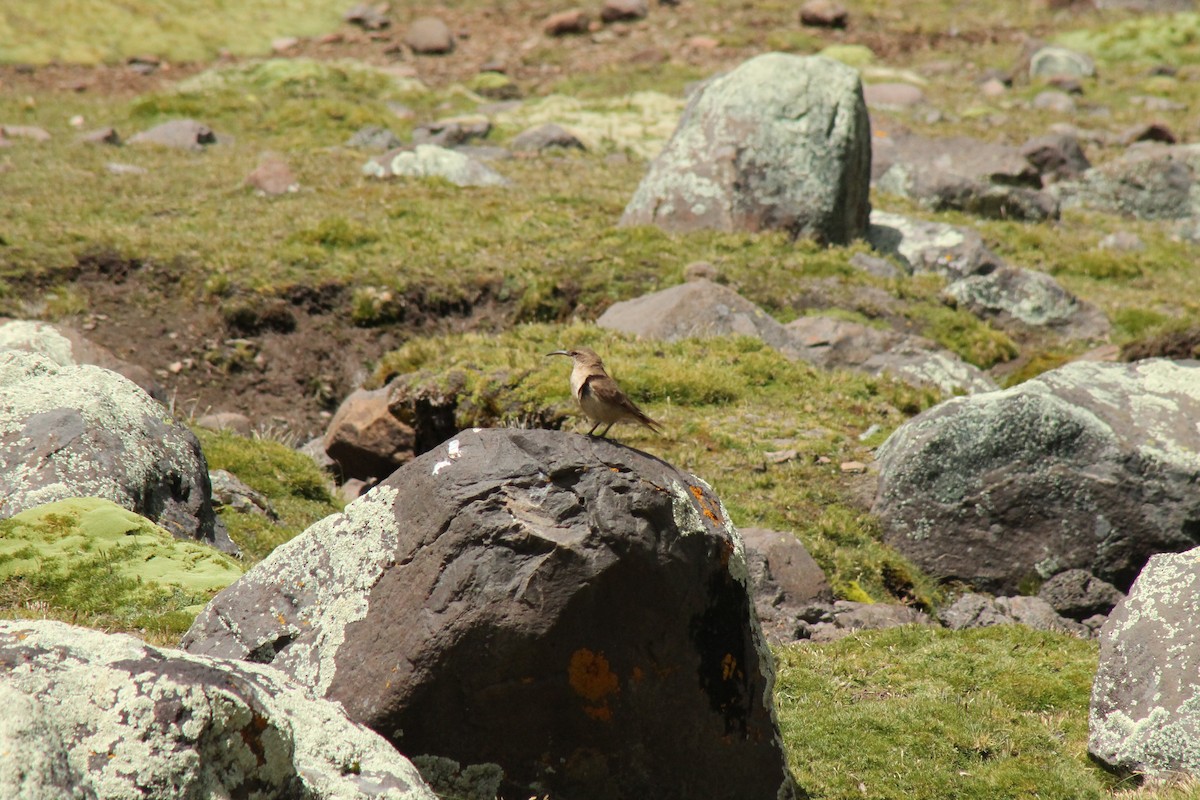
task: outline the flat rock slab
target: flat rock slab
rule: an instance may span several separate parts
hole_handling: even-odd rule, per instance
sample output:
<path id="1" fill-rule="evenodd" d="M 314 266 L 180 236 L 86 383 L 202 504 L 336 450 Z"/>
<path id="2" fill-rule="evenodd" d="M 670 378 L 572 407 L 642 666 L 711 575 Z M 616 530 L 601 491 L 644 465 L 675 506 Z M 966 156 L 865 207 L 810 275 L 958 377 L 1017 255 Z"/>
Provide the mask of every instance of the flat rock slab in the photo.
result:
<path id="1" fill-rule="evenodd" d="M 948 400 L 901 426 L 877 452 L 880 480 L 874 511 L 881 517 L 887 541 L 932 575 L 966 583 L 984 591 L 1014 593 L 1027 581 L 1041 581 L 1067 569 L 1080 568 L 1121 588 L 1129 586 L 1151 554 L 1188 549 L 1200 542 L 1200 497 L 1194 489 L 1200 475 L 1200 361 L 1148 360 L 1132 364 L 1074 362 L 1008 390 Z"/>
<path id="2" fill-rule="evenodd" d="M 150 646 L 128 635 L 107 634 L 48 620 L 0 620 L 0 702 L 4 709 L 0 730 L 0 798 L 143 798 L 147 800 L 176 800 L 183 797 L 302 797 L 314 800 L 437 800 L 413 766 L 377 734 L 346 719 L 334 702 L 310 698 L 302 688 L 267 666 L 223 661 Z"/>
<path id="3" fill-rule="evenodd" d="M 702 481 L 642 452 L 609 441 L 548 430 L 476 429 L 461 433 L 401 468 L 358 500 L 284 545 L 211 602 L 183 640 L 190 652 L 270 663 L 386 736 L 408 755 L 446 757 L 465 765 L 498 763 L 506 773 L 502 794 L 520 798 L 535 792 L 574 798 L 789 798 L 794 793 L 772 708 L 773 661 L 751 607 L 744 547 L 720 502 Z"/>

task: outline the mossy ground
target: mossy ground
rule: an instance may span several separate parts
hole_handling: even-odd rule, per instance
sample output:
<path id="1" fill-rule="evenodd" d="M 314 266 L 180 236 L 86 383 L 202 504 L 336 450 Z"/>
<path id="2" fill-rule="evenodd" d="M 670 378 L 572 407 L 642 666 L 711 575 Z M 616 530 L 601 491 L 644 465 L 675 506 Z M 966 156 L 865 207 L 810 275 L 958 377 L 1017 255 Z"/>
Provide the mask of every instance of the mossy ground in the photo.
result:
<path id="1" fill-rule="evenodd" d="M 1086 146 L 1096 163 L 1120 153 L 1112 135 L 1146 119 L 1145 96 L 1180 104 L 1153 114 L 1187 142 L 1200 137 L 1200 54 L 1194 14 L 1167 18 L 1047 9 L 1045 5 L 882 0 L 852 1 L 849 32 L 801 29 L 793 2 L 690 4 L 684 14 L 655 5 L 650 19 L 607 38 L 539 39 L 540 20 L 559 7 L 531 1 L 500 5 L 472 0 L 443 9 L 455 30 L 472 32 L 452 58 L 405 60 L 387 52 L 416 8 L 396 9 L 397 30 L 373 37 L 341 27 L 342 44 L 301 43 L 300 59 L 181 64 L 229 52 L 267 56 L 272 37 L 332 31 L 347 3 L 326 0 L 284 4 L 261 0 L 218 14 L 212 4 L 11 0 L 0 12 L 0 58 L 10 61 L 120 61 L 130 55 L 157 54 L 176 65 L 152 78 L 131 78 L 112 66 L 90 73 L 59 65 L 32 72 L 0 66 L 0 124 L 41 124 L 54 139 L 0 150 L 0 313 L 79 321 L 100 310 L 137 319 L 168 298 L 178 304 L 161 313 L 212 369 L 162 373 L 181 402 L 215 403 L 260 380 L 249 339 L 219 327 L 275 299 L 310 307 L 365 337 L 402 345 L 376 365 L 378 377 L 413 370 L 431 382 L 466 375 L 462 420 L 519 425 L 541 411 L 569 412 L 565 365 L 541 354 L 575 342 L 594 345 L 632 396 L 669 428 L 665 439 L 618 427 L 616 436 L 709 479 L 738 523 L 796 530 L 845 598 L 936 603 L 939 589 L 883 545 L 864 501 L 862 478 L 840 464 L 864 460 L 887 433 L 937 398 L 894 382 L 793 364 L 752 340 L 642 344 L 586 325 L 610 303 L 679 282 L 685 264 L 708 260 L 726 282 L 782 320 L 822 310 L 926 334 L 983 368 L 1020 357 L 1019 381 L 1078 353 L 1078 344 L 1019 340 L 942 303 L 938 278 L 884 280 L 863 275 L 848 263 L 864 246 L 824 249 L 772 235 L 673 235 L 615 224 L 689 84 L 767 49 L 856 53 L 867 81 L 920 81 L 929 105 L 895 115 L 902 124 L 931 135 L 966 134 L 1016 145 L 1064 120 L 1110 135 Z M 1017 628 L 967 633 L 907 629 L 854 636 L 836 644 L 781 650 L 778 702 L 791 763 L 813 797 L 1185 797 L 1195 786 L 1136 791 L 1086 762 L 1086 692 L 1095 659 L 1094 645 Z M 1118 345 L 1200 321 L 1193 250 L 1171 222 L 1146 223 L 1072 210 L 1053 224 L 994 222 L 917 212 L 909 202 L 879 194 L 875 207 L 979 227 L 989 245 L 1016 265 L 1043 269 L 1110 316 Z M 590 152 L 501 162 L 510 189 L 465 190 L 437 182 L 367 180 L 359 170 L 369 155 L 342 145 L 363 124 L 387 125 L 403 137 L 419 122 L 475 110 L 487 99 L 466 90 L 491 52 L 508 49 L 510 77 L 531 100 L 513 116 L 498 118 L 492 140 L 501 144 L 533 121 L 613 119 L 608 129 L 591 130 Z M 224 513 L 249 562 L 339 506 L 314 468 L 279 444 L 200 432 L 211 466 L 228 469 L 272 499 L 283 525 Z M 0 613 L 48 615 L 165 638 L 175 634 L 186 599 L 119 601 L 110 612 L 53 593 L 106 576 L 98 562 L 93 572 L 33 589 L 25 580 L 4 582 Z M 1019 60 L 1028 36 L 1090 49 L 1099 65 L 1070 120 L 1026 105 L 1045 85 L 1024 79 Z M 227 139 L 201 153 L 76 146 L 70 119 L 79 116 L 85 129 L 112 124 L 125 136 L 171 117 L 196 116 Z M 96 285 L 79 282 L 80 264 L 137 262 L 167 289 L 131 277 L 123 305 L 102 305 Z M 301 192 L 267 200 L 241 184 L 266 149 L 284 153 L 301 185 Z M 337 403 L 320 364 L 279 393 L 293 406 Z M 1013 87 L 999 98 L 983 98 L 973 80 L 990 68 L 1014 73 Z M 1137 232 L 1147 247 L 1137 254 L 1100 251 L 1098 240 L 1117 229 Z M 136 615 L 164 609 L 170 632 L 157 632 Z M 238 358 L 204 360 L 232 335 Z M 345 349 L 342 338 L 328 348 L 344 361 L 377 351 Z M 110 173 L 113 160 L 147 169 L 144 175 Z M 120 270 L 102 275 L 108 292 L 120 292 Z M 628 98 L 642 89 L 660 93 L 650 106 Z M 112 85 L 77 91 L 96 74 Z"/>

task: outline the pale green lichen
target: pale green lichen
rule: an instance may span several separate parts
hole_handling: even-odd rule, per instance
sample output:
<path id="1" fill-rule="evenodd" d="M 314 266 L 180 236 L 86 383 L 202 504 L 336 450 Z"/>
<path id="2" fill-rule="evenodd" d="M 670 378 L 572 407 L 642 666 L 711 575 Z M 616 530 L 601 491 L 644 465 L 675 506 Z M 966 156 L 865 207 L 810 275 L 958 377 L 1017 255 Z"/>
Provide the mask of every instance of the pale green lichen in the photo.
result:
<path id="1" fill-rule="evenodd" d="M 313 600 L 305 606 L 302 623 L 315 634 L 295 641 L 275 662 L 319 696 L 327 693 L 336 673 L 335 656 L 344 640 L 347 627 L 368 615 L 368 594 L 395 556 L 399 535 L 393 509 L 398 492 L 392 486 L 380 485 L 348 505 L 344 511 L 319 521 L 298 537 L 280 546 L 257 567 L 290 590 L 310 592 Z M 288 609 L 269 609 L 273 615 L 281 615 Z"/>
<path id="2" fill-rule="evenodd" d="M 125 635 L 110 635 L 49 621 L 0 623 L 0 647 L 30 654 L 0 682 L 0 695 L 7 710 L 0 727 L 7 751 L 0 755 L 0 797 L 50 798 L 65 785 L 78 786 L 83 793 L 113 800 L 142 800 L 144 787 L 175 786 L 186 788 L 188 797 L 223 797 L 248 779 L 283 788 L 297 778 L 304 796 L 329 800 L 435 800 L 413 766 L 378 735 L 346 719 L 337 703 L 312 698 L 275 669 L 259 664 L 228 662 L 150 646 Z M 182 706 L 177 728 L 156 718 L 156 708 L 161 701 Z M 204 669 L 233 678 L 228 688 L 214 681 L 192 683 L 175 675 L 203 674 Z M 49 759 L 54 769 L 31 774 L 25 766 Z M 71 780 L 56 784 L 41 783 L 65 772 Z"/>
<path id="3" fill-rule="evenodd" d="M 73 350 L 71 342 L 50 324 L 37 321 L 15 320 L 0 325 L 0 350 L 17 349 L 44 355 L 57 364 L 63 366 L 74 364 Z"/>

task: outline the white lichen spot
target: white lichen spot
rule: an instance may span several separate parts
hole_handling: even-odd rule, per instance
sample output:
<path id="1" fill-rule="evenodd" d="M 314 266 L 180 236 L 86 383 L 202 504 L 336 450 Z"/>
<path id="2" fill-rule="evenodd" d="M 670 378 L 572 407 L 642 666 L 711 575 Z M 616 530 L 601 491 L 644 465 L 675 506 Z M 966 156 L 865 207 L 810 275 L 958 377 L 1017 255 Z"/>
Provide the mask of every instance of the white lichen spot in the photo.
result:
<path id="1" fill-rule="evenodd" d="M 442 460 L 435 463 L 432 469 L 432 473 L 431 474 L 435 475 L 439 474 L 441 470 L 452 465 L 452 462 L 448 460 Z"/>

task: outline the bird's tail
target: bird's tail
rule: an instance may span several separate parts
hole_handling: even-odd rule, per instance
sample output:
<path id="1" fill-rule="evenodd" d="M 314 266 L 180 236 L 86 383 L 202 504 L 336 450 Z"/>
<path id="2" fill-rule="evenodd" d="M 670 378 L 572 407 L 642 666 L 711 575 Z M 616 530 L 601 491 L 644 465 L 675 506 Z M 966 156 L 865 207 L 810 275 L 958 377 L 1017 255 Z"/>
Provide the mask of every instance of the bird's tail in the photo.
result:
<path id="1" fill-rule="evenodd" d="M 638 409 L 636 416 L 638 422 L 660 436 L 665 435 L 665 431 L 661 423 L 651 418 L 643 412 Z"/>

